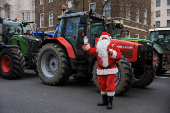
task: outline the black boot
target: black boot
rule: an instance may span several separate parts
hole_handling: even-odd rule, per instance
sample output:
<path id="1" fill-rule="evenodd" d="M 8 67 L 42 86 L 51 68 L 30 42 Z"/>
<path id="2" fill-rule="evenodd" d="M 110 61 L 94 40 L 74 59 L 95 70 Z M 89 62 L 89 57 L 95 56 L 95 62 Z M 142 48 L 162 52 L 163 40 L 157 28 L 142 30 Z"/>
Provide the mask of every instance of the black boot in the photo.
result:
<path id="1" fill-rule="evenodd" d="M 98 102 L 97 105 L 99 106 L 103 106 L 108 104 L 108 98 L 107 94 L 103 94 L 105 95 L 102 95 L 103 101 L 102 102 Z"/>
<path id="2" fill-rule="evenodd" d="M 108 96 L 108 102 L 107 109 L 112 109 L 112 106 L 113 96 Z"/>

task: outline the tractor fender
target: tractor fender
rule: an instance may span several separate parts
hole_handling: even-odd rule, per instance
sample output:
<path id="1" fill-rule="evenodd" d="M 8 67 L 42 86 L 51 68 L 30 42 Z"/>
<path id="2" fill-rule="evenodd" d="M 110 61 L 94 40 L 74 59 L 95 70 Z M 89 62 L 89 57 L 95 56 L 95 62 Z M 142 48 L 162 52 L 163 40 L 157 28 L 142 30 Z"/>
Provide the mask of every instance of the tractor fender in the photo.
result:
<path id="1" fill-rule="evenodd" d="M 0 43 L 0 50 L 2 50 L 4 48 L 20 48 L 16 45 L 5 45 L 4 43 Z"/>
<path id="2" fill-rule="evenodd" d="M 76 58 L 74 50 L 71 44 L 68 42 L 62 37 L 57 37 L 59 38 L 47 38 L 47 39 L 43 41 L 39 47 L 40 48 L 44 45 L 48 43 L 58 43 L 59 44 L 66 49 L 69 57 L 72 58 Z"/>
<path id="3" fill-rule="evenodd" d="M 159 45 L 155 44 L 154 43 L 153 48 L 157 53 L 162 54 L 163 54 L 163 50 Z"/>

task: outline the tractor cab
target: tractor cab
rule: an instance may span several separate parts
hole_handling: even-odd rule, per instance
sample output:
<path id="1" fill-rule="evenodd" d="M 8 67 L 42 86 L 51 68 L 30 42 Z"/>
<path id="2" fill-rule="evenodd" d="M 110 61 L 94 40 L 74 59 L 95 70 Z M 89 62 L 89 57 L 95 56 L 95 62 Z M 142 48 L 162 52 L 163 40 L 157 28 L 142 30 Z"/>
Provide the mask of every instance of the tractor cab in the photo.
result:
<path id="1" fill-rule="evenodd" d="M 73 11 L 71 10 L 69 11 L 63 15 L 59 16 L 58 18 L 60 21 L 60 25 L 59 30 L 57 36 L 53 36 L 56 37 L 62 37 L 66 39 L 73 47 L 76 54 L 79 55 L 84 55 L 84 50 L 82 49 L 83 43 L 83 37 L 86 36 L 89 38 L 89 42 L 92 47 L 96 46 L 95 45 L 95 38 L 100 36 L 101 35 L 103 30 L 104 30 L 104 26 L 96 26 L 95 24 L 101 23 L 99 24 L 104 24 L 104 17 L 98 14 L 90 12 L 79 12 L 73 13 Z"/>

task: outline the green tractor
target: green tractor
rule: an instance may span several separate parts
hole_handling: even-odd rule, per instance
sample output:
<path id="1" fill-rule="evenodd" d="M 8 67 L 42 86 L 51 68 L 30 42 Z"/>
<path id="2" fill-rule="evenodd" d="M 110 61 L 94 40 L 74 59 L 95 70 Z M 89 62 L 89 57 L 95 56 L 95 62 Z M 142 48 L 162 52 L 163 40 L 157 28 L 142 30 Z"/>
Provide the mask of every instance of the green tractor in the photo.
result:
<path id="1" fill-rule="evenodd" d="M 25 69 L 25 60 L 24 56 L 20 50 L 18 46 L 14 45 L 9 44 L 11 43 L 4 43 L 8 40 L 5 40 L 8 38 L 4 32 L 4 22 L 2 18 L 0 18 L 0 62 L 1 60 L 0 69 L 0 76 L 1 74 L 2 78 L 9 79 L 17 79 L 23 76 L 23 73 Z"/>
<path id="2" fill-rule="evenodd" d="M 37 66 L 38 74 L 43 83 L 50 85 L 56 85 L 64 83 L 68 81 L 70 76 L 73 76 L 77 80 L 90 80 L 93 78 L 94 83 L 98 88 L 98 83 L 97 78 L 96 69 L 98 65 L 96 61 L 96 57 L 91 55 L 86 54 L 86 52 L 82 49 L 83 43 L 83 37 L 87 35 L 89 39 L 89 43 L 93 48 L 96 44 L 102 32 L 106 30 L 105 24 L 103 16 L 95 13 L 89 12 L 81 12 L 73 10 L 74 11 L 70 10 L 63 15 L 57 16 L 60 21 L 60 25 L 58 33 L 54 38 L 44 40 L 41 45 L 39 51 L 37 61 Z M 126 92 L 130 87 L 133 83 L 134 78 L 133 73 L 133 69 L 131 63 L 135 63 L 139 65 L 139 71 L 143 71 L 146 66 L 146 49 L 144 45 L 137 43 L 122 40 L 112 39 L 113 42 L 119 47 L 124 57 L 118 61 L 118 67 L 119 71 L 116 75 L 115 84 L 116 82 L 116 95 L 120 95 Z M 154 75 L 151 70 L 147 70 L 146 73 L 148 76 L 143 79 L 138 79 L 135 84 L 139 87 L 144 87 L 148 85 L 153 81 Z M 149 58 L 153 58 L 151 53 Z M 137 75 L 135 78 L 137 79 Z M 152 45 L 151 48 L 152 50 Z"/>
<path id="3" fill-rule="evenodd" d="M 151 41 L 154 43 L 154 58 L 155 56 L 154 60 L 155 58 L 154 62 L 157 67 L 156 73 L 159 75 L 165 73 L 165 72 L 170 70 L 170 28 L 166 27 L 168 28 L 158 28 L 150 29 L 149 32 L 150 32 L 149 39 Z"/>
<path id="4" fill-rule="evenodd" d="M 38 51 L 40 43 L 41 45 L 42 40 L 39 36 L 38 38 L 30 34 L 31 28 L 29 24 L 25 22 L 21 22 L 13 21 L 3 20 L 3 28 L 2 32 L 3 32 L 5 38 L 3 38 L 2 42 L 6 45 L 10 44 L 11 45 L 15 45 L 19 46 L 20 51 L 21 49 L 22 54 L 24 54 L 24 58 L 26 63 L 25 67 L 29 69 L 34 69 L 36 72 L 36 58 Z"/>

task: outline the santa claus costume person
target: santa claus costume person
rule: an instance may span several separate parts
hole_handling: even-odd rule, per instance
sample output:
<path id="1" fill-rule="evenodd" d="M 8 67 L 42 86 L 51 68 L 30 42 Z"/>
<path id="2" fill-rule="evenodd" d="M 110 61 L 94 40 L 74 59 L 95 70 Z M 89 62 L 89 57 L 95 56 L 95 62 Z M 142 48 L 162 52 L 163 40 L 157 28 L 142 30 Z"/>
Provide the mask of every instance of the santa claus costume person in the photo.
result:
<path id="1" fill-rule="evenodd" d="M 107 109 L 112 109 L 112 105 L 113 97 L 115 94 L 115 75 L 118 71 L 118 69 L 116 65 L 117 61 L 121 59 L 122 57 L 122 55 L 119 49 L 115 44 L 111 42 L 111 37 L 109 33 L 103 32 L 102 31 L 102 35 L 101 35 L 97 44 L 96 47 L 92 48 L 90 46 L 88 43 L 88 39 L 86 35 L 84 38 L 84 43 L 83 48 L 88 54 L 92 55 L 96 55 L 98 64 L 97 70 L 98 80 L 99 85 L 102 96 L 102 102 L 97 103 L 98 106 L 102 106 L 107 105 Z"/>

